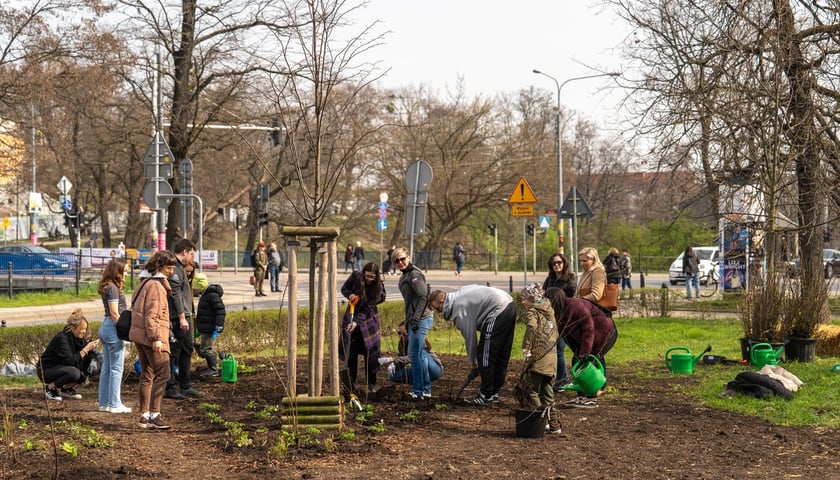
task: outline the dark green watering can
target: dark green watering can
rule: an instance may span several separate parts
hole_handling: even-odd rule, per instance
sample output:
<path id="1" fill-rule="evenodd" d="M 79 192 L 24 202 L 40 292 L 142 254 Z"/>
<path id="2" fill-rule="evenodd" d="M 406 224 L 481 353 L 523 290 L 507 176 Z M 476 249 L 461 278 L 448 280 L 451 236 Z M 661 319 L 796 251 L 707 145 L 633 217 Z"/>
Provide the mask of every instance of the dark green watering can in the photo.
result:
<path id="1" fill-rule="evenodd" d="M 750 357 L 751 364 L 760 369 L 766 365 L 777 365 L 779 356 L 782 352 L 784 348 L 784 345 L 780 346 L 778 349 L 774 350 L 772 345 L 768 343 L 758 343 L 751 346 Z"/>
<path id="2" fill-rule="evenodd" d="M 666 366 L 672 373 L 679 374 L 692 374 L 697 363 L 704 355 L 712 350 L 712 346 L 708 345 L 705 350 L 695 357 L 691 355 L 691 353 L 689 349 L 685 347 L 674 347 L 667 350 L 665 356 L 665 362 Z M 671 353 L 673 352 L 686 352 L 684 353 Z"/>

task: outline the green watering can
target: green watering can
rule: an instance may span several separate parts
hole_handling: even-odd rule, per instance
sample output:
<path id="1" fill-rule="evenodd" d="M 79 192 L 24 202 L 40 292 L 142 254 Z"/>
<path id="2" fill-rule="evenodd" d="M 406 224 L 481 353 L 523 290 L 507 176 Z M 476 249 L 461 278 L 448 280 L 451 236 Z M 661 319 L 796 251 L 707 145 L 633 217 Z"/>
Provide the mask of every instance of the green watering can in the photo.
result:
<path id="1" fill-rule="evenodd" d="M 233 354 L 228 353 L 228 354 L 222 356 L 222 362 L 221 377 L 223 382 L 230 383 L 235 383 L 237 380 L 237 371 L 238 365 Z"/>
<path id="2" fill-rule="evenodd" d="M 674 347 L 667 350 L 665 356 L 665 362 L 666 366 L 672 373 L 679 374 L 693 374 L 694 368 L 703 355 L 711 351 L 713 346 L 707 345 L 706 349 L 697 356 L 693 357 L 689 349 L 685 347 Z M 684 353 L 671 353 L 673 352 L 686 352 Z"/>
<path id="3" fill-rule="evenodd" d="M 596 356 L 590 354 L 585 361 L 575 363 L 572 367 L 571 372 L 573 380 L 571 384 L 564 386 L 563 389 L 577 391 L 588 396 L 594 396 L 606 383 L 605 370 L 602 364 Z"/>
<path id="4" fill-rule="evenodd" d="M 772 345 L 768 343 L 758 343 L 751 346 L 750 357 L 751 364 L 760 369 L 766 365 L 777 365 L 779 356 L 782 352 L 784 348 L 784 345 L 780 346 L 777 350 L 774 350 Z"/>

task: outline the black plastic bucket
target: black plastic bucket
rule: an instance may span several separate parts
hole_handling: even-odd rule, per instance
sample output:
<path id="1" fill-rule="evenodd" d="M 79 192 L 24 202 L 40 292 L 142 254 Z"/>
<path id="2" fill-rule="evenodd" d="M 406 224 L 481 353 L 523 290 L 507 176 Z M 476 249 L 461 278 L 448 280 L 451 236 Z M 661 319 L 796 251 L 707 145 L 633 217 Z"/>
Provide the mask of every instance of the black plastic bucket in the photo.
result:
<path id="1" fill-rule="evenodd" d="M 515 436 L 521 438 L 540 438 L 544 436 L 546 423 L 546 416 L 543 409 L 531 410 L 525 410 L 519 409 L 514 411 L 514 415 L 516 424 L 515 429 Z"/>

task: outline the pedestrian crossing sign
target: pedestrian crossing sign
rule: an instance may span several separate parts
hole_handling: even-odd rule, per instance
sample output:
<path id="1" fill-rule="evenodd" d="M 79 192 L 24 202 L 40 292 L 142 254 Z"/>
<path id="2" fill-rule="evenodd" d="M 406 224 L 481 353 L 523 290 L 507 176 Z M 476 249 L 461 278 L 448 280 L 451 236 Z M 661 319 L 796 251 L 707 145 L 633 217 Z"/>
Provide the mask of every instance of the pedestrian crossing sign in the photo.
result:
<path id="1" fill-rule="evenodd" d="M 548 216 L 541 216 L 540 218 L 539 225 L 541 229 L 546 230 L 550 228 L 550 221 Z"/>

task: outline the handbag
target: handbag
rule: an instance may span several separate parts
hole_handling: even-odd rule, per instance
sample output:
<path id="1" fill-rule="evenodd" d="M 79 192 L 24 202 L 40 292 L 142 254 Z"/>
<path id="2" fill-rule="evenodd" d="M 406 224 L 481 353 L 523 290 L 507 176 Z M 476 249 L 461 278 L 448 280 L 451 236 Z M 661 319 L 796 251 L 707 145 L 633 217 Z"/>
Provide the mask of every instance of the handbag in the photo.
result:
<path id="1" fill-rule="evenodd" d="M 251 286 L 254 286 L 256 282 L 255 276 L 253 275 L 251 275 L 249 279 L 249 282 Z"/>
<path id="2" fill-rule="evenodd" d="M 611 283 L 607 283 L 605 286 L 604 293 L 597 303 L 601 306 L 611 311 L 615 311 L 618 310 L 619 294 L 619 284 Z"/>
<path id="3" fill-rule="evenodd" d="M 119 317 L 116 323 L 116 334 L 119 339 L 125 341 L 130 341 L 129 335 L 132 319 L 132 312 L 130 307 L 120 313 Z M 134 299 L 139 293 L 148 281 L 140 285 L 137 291 L 132 296 L 132 306 Z"/>

